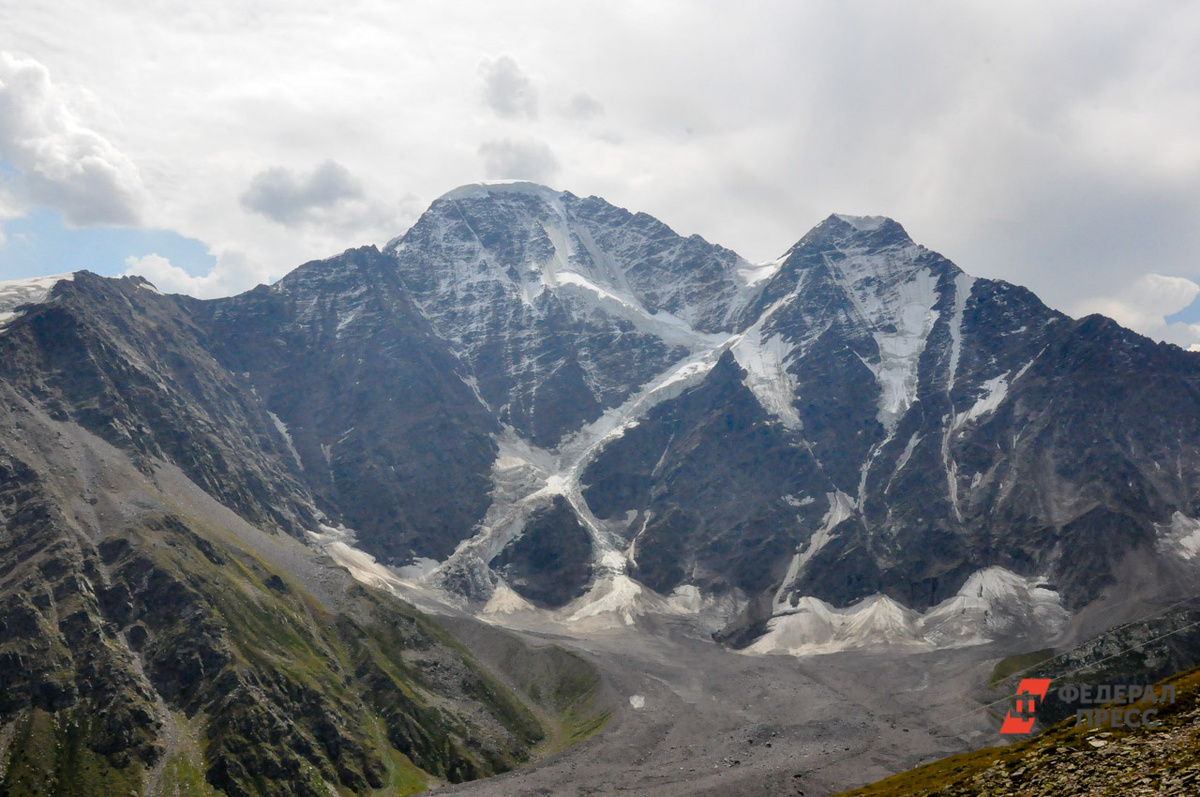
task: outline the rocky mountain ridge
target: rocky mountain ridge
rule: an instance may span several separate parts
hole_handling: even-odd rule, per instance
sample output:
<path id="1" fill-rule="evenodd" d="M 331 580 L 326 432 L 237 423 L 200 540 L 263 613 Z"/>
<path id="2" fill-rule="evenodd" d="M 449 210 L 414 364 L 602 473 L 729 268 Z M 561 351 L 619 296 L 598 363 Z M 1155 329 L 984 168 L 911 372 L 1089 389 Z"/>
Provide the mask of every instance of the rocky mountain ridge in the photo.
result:
<path id="1" fill-rule="evenodd" d="M 709 612 L 728 642 L 758 652 L 806 652 L 887 642 L 924 645 L 966 644 L 1025 632 L 1055 634 L 1090 605 L 1112 599 L 1131 561 L 1156 572 L 1154 590 L 1167 595 L 1191 576 L 1198 495 L 1197 356 L 1141 337 L 1099 316 L 1075 320 L 1049 309 L 1023 287 L 971 277 L 882 217 L 831 216 L 776 261 L 757 266 L 696 236 L 684 238 L 650 217 L 527 183 L 467 186 L 444 195 L 410 230 L 379 251 L 369 247 L 304 265 L 274 285 L 208 303 L 158 295 L 131 281 L 111 284 L 127 316 L 152 319 L 156 337 L 137 343 L 135 355 L 150 363 L 155 345 L 208 374 L 195 385 L 141 377 L 154 395 L 180 395 L 146 417 L 168 419 L 172 429 L 211 428 L 203 444 L 141 417 L 151 411 L 87 398 L 43 377 L 60 342 L 36 337 L 35 323 L 86 290 L 95 308 L 108 305 L 98 278 L 83 275 L 11 323 L 0 342 L 28 365 L 3 376 L 116 444 L 175 463 L 243 517 L 293 533 L 342 526 L 403 585 L 498 619 L 523 611 L 569 622 L 609 617 L 620 625 L 647 611 Z"/>

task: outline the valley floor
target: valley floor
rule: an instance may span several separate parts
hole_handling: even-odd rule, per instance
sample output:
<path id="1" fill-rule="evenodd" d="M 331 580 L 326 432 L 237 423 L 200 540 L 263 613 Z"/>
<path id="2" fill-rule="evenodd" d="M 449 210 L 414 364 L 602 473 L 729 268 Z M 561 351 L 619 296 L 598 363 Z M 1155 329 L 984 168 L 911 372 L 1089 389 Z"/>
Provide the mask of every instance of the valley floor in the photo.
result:
<path id="1" fill-rule="evenodd" d="M 998 723 L 983 710 L 977 695 L 998 655 L 990 646 L 922 653 L 853 652 L 803 658 L 743 655 L 717 646 L 684 621 L 672 620 L 659 627 L 627 628 L 589 634 L 587 638 L 552 635 L 527 629 L 517 632 L 532 642 L 550 641 L 580 653 L 601 668 L 616 707 L 605 731 L 569 749 L 513 773 L 439 790 L 446 795 L 651 795 L 655 797 L 804 795 L 808 797 L 833 794 L 937 758 L 999 742 Z M 488 651 L 475 651 L 486 660 Z"/>

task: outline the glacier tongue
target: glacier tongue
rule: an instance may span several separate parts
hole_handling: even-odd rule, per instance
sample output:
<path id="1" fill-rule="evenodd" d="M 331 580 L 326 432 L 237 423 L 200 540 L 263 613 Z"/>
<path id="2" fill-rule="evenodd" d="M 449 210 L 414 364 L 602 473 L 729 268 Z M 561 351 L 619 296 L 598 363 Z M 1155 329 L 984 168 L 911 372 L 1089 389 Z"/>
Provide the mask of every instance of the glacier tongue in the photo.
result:
<path id="1" fill-rule="evenodd" d="M 452 556 L 422 579 L 423 583 L 437 586 L 453 570 L 464 569 L 473 574 L 481 591 L 492 594 L 499 580 L 492 574 L 487 564 L 522 533 L 530 514 L 558 496 L 565 498 L 591 537 L 594 565 L 600 581 L 624 576 L 630 552 L 614 529 L 595 517 L 582 494 L 581 476 L 589 463 L 603 447 L 637 424 L 650 409 L 700 383 L 716 364 L 728 343 L 723 344 L 688 357 L 643 387 L 623 403 L 605 412 L 601 417 L 565 439 L 553 450 L 541 448 L 520 437 L 509 427 L 497 440 L 499 451 L 493 467 L 493 503 L 475 535 L 459 544 Z M 633 593 L 623 581 L 619 593 L 626 596 Z M 605 599 L 600 606 L 609 606 L 613 601 Z M 607 610 L 598 609 L 581 617 Z"/>
<path id="2" fill-rule="evenodd" d="M 1001 636 L 1032 631 L 1055 634 L 1064 629 L 1068 616 L 1057 593 L 1045 586 L 1040 578 L 1024 578 L 999 566 L 982 569 L 969 577 L 957 594 L 922 614 L 906 608 L 883 595 L 874 595 L 850 607 L 838 609 L 814 597 L 804 596 L 783 605 L 776 604 L 775 615 L 768 621 L 766 633 L 744 650 L 750 654 L 785 653 L 800 656 L 863 648 L 929 649 L 984 644 Z"/>

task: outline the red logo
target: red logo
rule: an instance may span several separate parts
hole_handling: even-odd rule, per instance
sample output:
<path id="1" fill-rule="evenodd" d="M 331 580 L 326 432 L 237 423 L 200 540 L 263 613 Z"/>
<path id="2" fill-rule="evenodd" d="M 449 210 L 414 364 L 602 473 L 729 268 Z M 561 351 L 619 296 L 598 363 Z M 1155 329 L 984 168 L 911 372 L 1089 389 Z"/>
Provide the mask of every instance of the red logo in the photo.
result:
<path id="1" fill-rule="evenodd" d="M 1014 710 L 1010 710 L 1007 714 L 1000 730 L 1000 734 L 1026 734 L 1031 731 L 1035 723 L 1035 712 L 1048 691 L 1052 679 L 1022 679 L 1018 687 Z"/>

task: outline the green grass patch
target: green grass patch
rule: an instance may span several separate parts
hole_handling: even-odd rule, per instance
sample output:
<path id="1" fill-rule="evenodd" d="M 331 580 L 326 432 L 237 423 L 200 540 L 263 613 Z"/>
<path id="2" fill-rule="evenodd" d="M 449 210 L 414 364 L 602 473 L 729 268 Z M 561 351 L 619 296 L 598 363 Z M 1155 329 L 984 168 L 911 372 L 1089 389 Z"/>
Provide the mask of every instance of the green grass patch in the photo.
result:
<path id="1" fill-rule="evenodd" d="M 384 756 L 384 764 L 387 770 L 387 776 L 385 788 L 372 792 L 372 797 L 402 797 L 426 791 L 429 784 L 429 775 L 418 767 L 405 755 L 388 746 Z"/>

